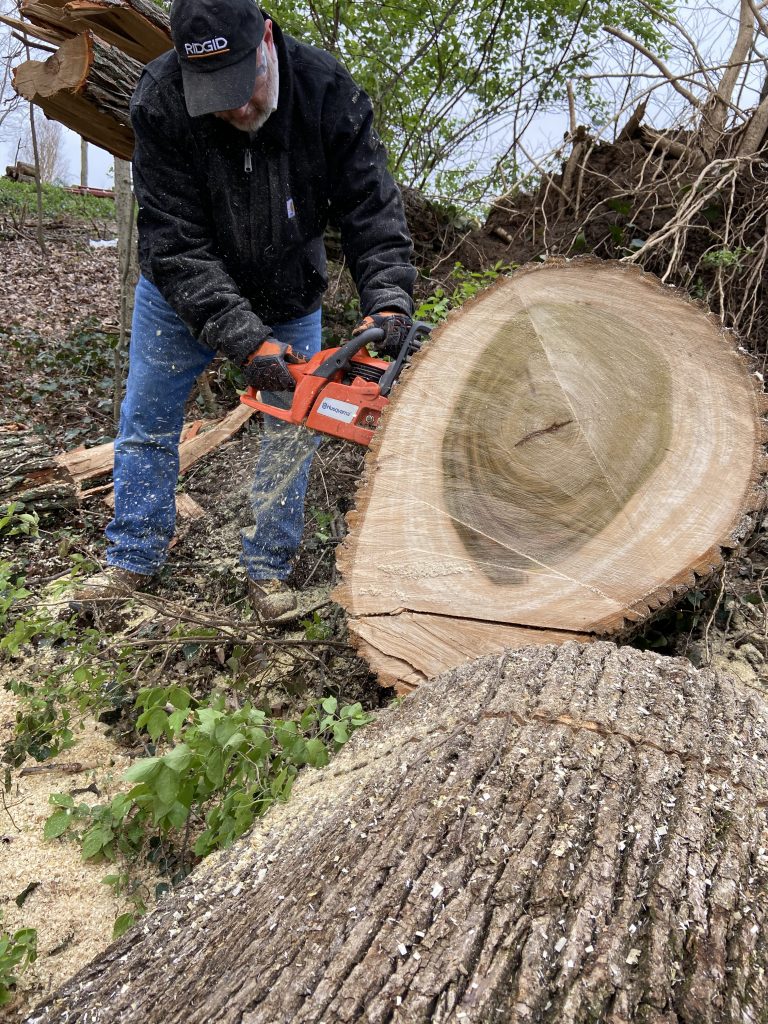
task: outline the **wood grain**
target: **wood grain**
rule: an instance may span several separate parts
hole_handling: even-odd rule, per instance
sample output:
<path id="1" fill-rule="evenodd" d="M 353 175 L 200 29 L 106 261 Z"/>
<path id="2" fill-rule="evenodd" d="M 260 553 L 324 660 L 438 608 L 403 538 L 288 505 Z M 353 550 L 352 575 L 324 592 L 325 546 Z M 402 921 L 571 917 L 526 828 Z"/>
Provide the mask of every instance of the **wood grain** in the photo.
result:
<path id="1" fill-rule="evenodd" d="M 733 545 L 745 515 L 759 503 L 756 486 L 762 472 L 762 405 L 745 361 L 715 320 L 695 304 L 632 268 L 589 260 L 525 268 L 480 295 L 440 327 L 403 378 L 375 442 L 341 565 L 345 581 L 337 596 L 350 613 L 353 631 L 382 656 L 371 661 L 392 682 L 386 644 L 394 642 L 403 682 L 422 669 L 421 615 L 459 621 L 456 656 L 433 663 L 438 672 L 488 650 L 488 630 L 501 642 L 509 627 L 532 629 L 551 643 L 549 631 L 590 636 L 615 632 L 667 602 L 721 562 L 721 546 Z M 485 623 L 473 650 L 467 650 L 467 622 Z"/>

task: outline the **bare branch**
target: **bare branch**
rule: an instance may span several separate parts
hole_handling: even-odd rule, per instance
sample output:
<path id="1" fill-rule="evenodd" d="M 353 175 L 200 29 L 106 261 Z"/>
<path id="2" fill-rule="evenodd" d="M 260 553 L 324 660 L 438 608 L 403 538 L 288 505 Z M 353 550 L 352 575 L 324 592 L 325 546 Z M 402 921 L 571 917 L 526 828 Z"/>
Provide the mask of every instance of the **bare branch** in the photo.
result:
<path id="1" fill-rule="evenodd" d="M 711 153 L 725 129 L 727 115 L 738 77 L 752 46 L 755 31 L 754 18 L 749 0 L 741 0 L 740 9 L 739 27 L 736 40 L 726 69 L 715 93 L 708 101 L 703 117 L 704 122 L 702 136 L 704 148 Z"/>
<path id="2" fill-rule="evenodd" d="M 665 64 L 642 43 L 620 29 L 610 26 L 603 26 L 604 30 L 608 33 L 628 44 L 646 57 L 664 76 L 673 88 L 698 110 L 701 106 L 701 101 L 692 93 L 680 85 L 679 76 L 675 76 Z"/>

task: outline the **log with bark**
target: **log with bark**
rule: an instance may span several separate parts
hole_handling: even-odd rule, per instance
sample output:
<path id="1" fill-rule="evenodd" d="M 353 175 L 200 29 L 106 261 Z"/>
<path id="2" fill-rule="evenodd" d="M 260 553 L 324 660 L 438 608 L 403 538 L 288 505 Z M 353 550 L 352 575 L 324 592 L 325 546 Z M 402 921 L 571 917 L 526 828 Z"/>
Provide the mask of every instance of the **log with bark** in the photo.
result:
<path id="1" fill-rule="evenodd" d="M 42 516 L 65 509 L 70 509 L 78 506 L 78 495 L 76 482 L 67 468 L 59 463 L 42 437 L 32 431 L 5 426 L 0 426 L 0 508 L 6 508 L 12 503 L 21 501 L 26 511 L 35 512 Z"/>
<path id="2" fill-rule="evenodd" d="M 466 304 L 435 332 L 402 380 L 373 444 L 346 546 L 338 561 L 345 581 L 337 593 L 362 652 L 384 682 L 405 690 L 469 658 L 512 646 L 624 634 L 721 565 L 723 548 L 734 547 L 750 526 L 762 499 L 764 400 L 734 342 L 703 309 L 635 269 L 592 259 L 526 267 Z"/>
<path id="3" fill-rule="evenodd" d="M 484 658 L 433 681 L 357 734 L 328 768 L 303 774 L 288 805 L 275 807 L 247 838 L 203 863 L 179 890 L 30 1015 L 28 1024 L 210 1024 L 300 1024 L 310 1022 L 510 1022 L 514 1024 L 734 1024 L 765 1019 L 768 1008 L 768 711 L 762 694 L 714 671 L 697 671 L 688 663 L 601 642 L 526 649 Z"/>
<path id="4" fill-rule="evenodd" d="M 169 15 L 156 4 L 147 0 L 22 0 L 21 12 L 36 28 L 67 34 L 91 33 L 143 64 L 160 55 L 171 47 Z"/>
<path id="5" fill-rule="evenodd" d="M 16 161 L 15 165 L 6 166 L 6 177 L 12 180 L 27 183 L 34 183 L 36 180 L 36 171 L 34 165 L 29 164 L 21 161 Z"/>
<path id="6" fill-rule="evenodd" d="M 96 41 L 87 31 L 64 42 L 55 53 L 45 61 L 30 60 L 14 69 L 13 84 L 16 91 L 26 99 L 37 104 L 47 116 L 61 122 L 89 141 L 128 161 L 133 153 L 133 133 L 130 125 L 129 102 L 141 71 L 141 64 L 117 50 Z"/>

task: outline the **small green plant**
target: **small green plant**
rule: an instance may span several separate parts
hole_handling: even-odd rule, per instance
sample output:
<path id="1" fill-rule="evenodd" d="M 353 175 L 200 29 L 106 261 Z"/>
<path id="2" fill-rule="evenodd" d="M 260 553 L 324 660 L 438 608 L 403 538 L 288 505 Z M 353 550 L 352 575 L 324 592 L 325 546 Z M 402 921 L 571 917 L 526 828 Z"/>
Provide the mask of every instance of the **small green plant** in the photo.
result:
<path id="1" fill-rule="evenodd" d="M 493 267 L 480 271 L 469 271 L 459 262 L 455 263 L 452 275 L 453 288 L 449 291 L 441 287 L 436 288 L 433 294 L 418 306 L 414 314 L 414 319 L 436 324 L 445 319 L 451 310 L 457 308 L 500 277 L 512 271 L 515 267 L 499 261 Z"/>
<path id="2" fill-rule="evenodd" d="M 0 536 L 9 537 L 22 535 L 36 537 L 39 532 L 39 515 L 35 512 L 25 512 L 23 502 L 12 502 L 7 506 L 0 508 Z"/>
<path id="3" fill-rule="evenodd" d="M 127 898 L 133 907 L 132 911 L 127 911 L 119 915 L 114 921 L 112 939 L 116 940 L 141 917 L 147 912 L 147 905 L 145 891 L 146 887 L 140 879 L 133 878 L 126 870 L 118 873 L 105 876 L 101 881 L 111 887 L 115 896 Z M 161 883 L 155 887 L 155 895 L 158 897 L 170 888 L 167 884 Z"/>
<path id="4" fill-rule="evenodd" d="M 318 508 L 313 510 L 312 517 L 314 524 L 314 535 L 316 539 L 322 543 L 326 543 L 332 538 L 332 528 L 336 515 L 334 511 L 328 511 Z"/>
<path id="5" fill-rule="evenodd" d="M 134 786 L 105 805 L 90 806 L 76 801 L 68 794 L 53 794 L 49 801 L 56 808 L 45 823 L 44 836 L 50 840 L 68 833 L 78 838 L 83 858 L 114 861 L 119 854 L 132 861 L 141 854 L 152 860 L 151 852 L 162 848 L 162 855 L 182 878 L 193 865 L 188 844 L 193 834 L 191 853 L 198 858 L 229 845 L 275 802 L 287 800 L 299 769 L 305 765 L 317 767 L 328 764 L 329 755 L 346 743 L 352 732 L 370 720 L 359 703 L 341 707 L 333 695 L 307 707 L 298 720 L 275 719 L 248 703 L 235 710 L 228 709 L 221 693 L 198 703 L 184 687 L 172 686 L 141 690 L 137 698 L 137 729 L 145 729 L 154 745 L 164 740 L 173 744 L 166 753 L 139 759 L 123 776 Z"/>
<path id="6" fill-rule="evenodd" d="M 701 260 L 701 265 L 710 269 L 733 269 L 739 267 L 743 258 L 752 253 L 752 249 L 740 248 L 731 249 L 723 247 L 723 248 L 710 250 L 702 255 Z"/>
<path id="7" fill-rule="evenodd" d="M 97 220 L 115 220 L 115 205 L 112 199 L 72 193 L 60 187 L 50 184 L 42 184 L 43 212 L 46 217 L 55 217 L 66 215 L 90 221 Z M 0 181 L 0 212 L 9 211 L 21 212 L 25 208 L 34 209 L 36 204 L 36 185 L 29 183 L 16 182 L 3 177 Z"/>
<path id="8" fill-rule="evenodd" d="M 4 761 L 17 766 L 29 755 L 41 761 L 70 747 L 74 741 L 73 726 L 88 713 L 97 713 L 111 706 L 111 695 L 125 685 L 130 675 L 132 651 L 118 647 L 106 652 L 108 642 L 100 630 L 93 627 L 81 628 L 70 618 L 61 618 L 56 612 L 56 602 L 60 601 L 79 573 L 88 569 L 88 563 L 83 560 L 78 562 L 73 573 L 49 590 L 51 605 L 37 604 L 30 606 L 27 600 L 32 594 L 24 587 L 24 578 L 14 576 L 8 563 L 0 562 L 0 621 L 4 634 L 0 638 L 0 660 L 23 659 L 31 647 L 49 652 L 49 656 L 41 660 L 31 678 L 28 674 L 12 676 L 3 686 L 21 698 L 13 739 L 5 746 Z"/>
<path id="9" fill-rule="evenodd" d="M 311 617 L 301 620 L 301 625 L 304 630 L 305 638 L 310 641 L 324 641 L 331 638 L 333 631 L 332 626 L 321 617 L 318 611 L 314 611 Z"/>
<path id="10" fill-rule="evenodd" d="M 13 990 L 18 983 L 18 976 L 37 958 L 37 929 L 26 928 L 10 933 L 2 929 L 2 915 L 0 911 L 0 1006 L 7 1005 L 13 998 Z"/>
<path id="11" fill-rule="evenodd" d="M 0 560 L 0 626 L 4 627 L 14 606 L 31 595 L 24 585 L 25 581 L 23 577 L 16 574 L 10 562 Z"/>

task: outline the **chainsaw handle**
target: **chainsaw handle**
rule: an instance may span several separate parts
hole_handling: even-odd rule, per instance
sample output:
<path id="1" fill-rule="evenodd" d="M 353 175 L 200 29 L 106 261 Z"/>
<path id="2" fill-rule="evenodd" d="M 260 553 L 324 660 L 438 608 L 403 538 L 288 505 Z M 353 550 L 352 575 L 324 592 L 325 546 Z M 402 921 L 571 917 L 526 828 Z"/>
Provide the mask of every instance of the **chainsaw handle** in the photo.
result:
<path id="1" fill-rule="evenodd" d="M 374 345 L 384 338 L 385 333 L 381 328 L 371 327 L 352 338 L 333 352 L 311 375 L 314 376 L 329 379 L 340 370 L 346 369 L 355 354 L 369 343 Z"/>
<path id="2" fill-rule="evenodd" d="M 413 323 L 403 343 L 397 356 L 389 365 L 379 382 L 380 393 L 384 398 L 389 395 L 394 384 L 397 380 L 405 364 L 413 353 L 418 351 L 427 335 L 431 332 L 432 326 L 426 323 L 417 321 Z"/>

